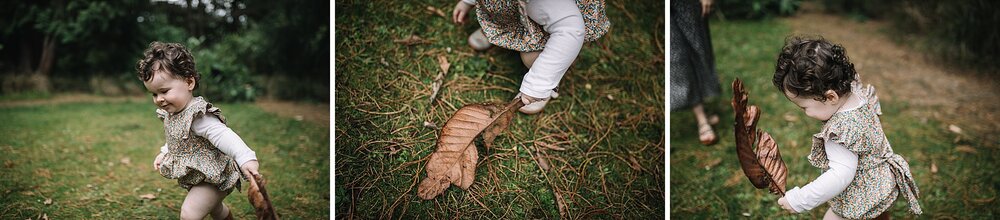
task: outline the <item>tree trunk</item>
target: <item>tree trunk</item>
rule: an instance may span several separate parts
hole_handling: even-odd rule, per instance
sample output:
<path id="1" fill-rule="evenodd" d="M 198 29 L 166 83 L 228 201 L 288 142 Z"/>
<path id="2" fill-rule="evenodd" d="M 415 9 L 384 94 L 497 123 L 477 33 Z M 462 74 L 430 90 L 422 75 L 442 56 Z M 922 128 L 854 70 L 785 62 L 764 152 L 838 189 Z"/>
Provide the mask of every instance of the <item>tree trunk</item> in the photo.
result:
<path id="1" fill-rule="evenodd" d="M 46 35 L 43 41 L 43 44 L 41 56 L 39 60 L 38 67 L 31 76 L 30 79 L 34 85 L 34 89 L 38 91 L 45 92 L 51 91 L 51 86 L 49 79 L 52 67 L 55 62 L 55 55 L 56 43 L 54 38 L 50 35 Z"/>

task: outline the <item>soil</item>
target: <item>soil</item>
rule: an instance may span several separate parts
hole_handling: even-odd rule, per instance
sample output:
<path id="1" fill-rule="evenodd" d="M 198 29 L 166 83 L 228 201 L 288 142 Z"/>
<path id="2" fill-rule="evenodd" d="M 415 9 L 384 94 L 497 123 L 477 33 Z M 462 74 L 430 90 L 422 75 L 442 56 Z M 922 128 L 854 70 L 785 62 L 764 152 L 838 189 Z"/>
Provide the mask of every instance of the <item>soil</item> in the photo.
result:
<path id="1" fill-rule="evenodd" d="M 891 101 L 908 103 L 901 113 L 922 121 L 931 119 L 942 122 L 943 126 L 954 125 L 976 134 L 982 135 L 986 143 L 997 143 L 997 137 L 991 137 L 1000 132 L 1000 91 L 1000 83 L 995 74 L 970 74 L 965 68 L 950 66 L 938 60 L 934 56 L 894 41 L 886 35 L 885 30 L 889 30 L 891 24 L 884 21 L 868 21 L 862 22 L 835 15 L 825 14 L 816 9 L 805 7 L 795 16 L 786 20 L 794 33 L 801 35 L 820 35 L 824 38 L 845 47 L 849 56 L 864 84 L 872 84 L 877 90 L 879 99 L 883 102 Z M 942 131 L 947 131 L 947 127 L 941 127 Z"/>

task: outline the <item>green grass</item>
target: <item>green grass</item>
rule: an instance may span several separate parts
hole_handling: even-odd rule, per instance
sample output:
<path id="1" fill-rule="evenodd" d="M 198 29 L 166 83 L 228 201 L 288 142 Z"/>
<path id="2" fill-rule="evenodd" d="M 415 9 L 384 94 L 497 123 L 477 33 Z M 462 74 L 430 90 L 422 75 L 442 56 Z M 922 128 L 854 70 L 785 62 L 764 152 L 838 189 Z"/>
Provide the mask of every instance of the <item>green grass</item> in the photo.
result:
<path id="1" fill-rule="evenodd" d="M 472 103 L 510 100 L 515 94 L 525 70 L 516 52 L 497 48 L 481 53 L 472 51 L 465 43 L 468 35 L 478 27 L 472 15 L 472 25 L 457 26 L 450 23 L 450 19 L 429 13 L 426 7 L 433 6 L 449 15 L 456 1 L 429 2 L 381 1 L 338 1 L 336 22 L 336 127 L 335 202 L 337 218 L 513 218 L 595 218 L 660 219 L 664 214 L 664 85 L 664 2 L 641 6 L 618 1 L 607 1 L 607 13 L 612 22 L 611 31 L 598 42 L 586 44 L 573 67 L 560 84 L 560 98 L 550 102 L 543 113 L 532 116 L 517 114 L 508 132 L 498 138 L 491 149 L 481 146 L 475 182 L 468 191 L 452 187 L 433 200 L 423 200 L 416 196 L 416 186 L 425 176 L 426 159 L 436 148 L 435 143 L 439 130 L 423 127 L 424 120 L 441 126 L 461 106 Z M 432 80 L 439 70 L 436 60 L 437 55 L 447 56 L 452 68 L 435 103 L 429 102 Z M 413 34 L 429 40 L 429 44 L 407 46 L 392 42 Z M 552 169 L 544 172 L 531 156 L 543 150 Z M 547 150 L 534 142 L 558 143 L 565 151 Z M 565 214 L 560 214 L 559 197 L 565 201 Z"/>
<path id="2" fill-rule="evenodd" d="M 114 103 L 86 103 L 0 108 L 3 121 L 0 125 L 0 164 L 0 219 L 16 219 L 37 218 L 43 214 L 55 219 L 72 218 L 119 219 L 177 219 L 186 191 L 178 186 L 176 181 L 163 178 L 150 165 L 164 142 L 163 124 L 156 118 L 153 106 L 147 102 L 118 102 Z M 329 133 L 326 127 L 279 117 L 262 111 L 251 104 L 234 104 L 220 103 L 229 124 L 257 154 L 261 164 L 261 171 L 268 179 L 270 196 L 279 213 L 286 219 L 307 219 L 328 218 L 329 193 L 329 146 Z M 253 211 L 244 192 L 235 191 L 224 200 L 237 218 L 252 218 Z M 138 196 L 151 193 L 157 197 L 152 200 L 143 200 Z M 53 200 L 51 204 L 44 204 L 47 197 Z"/>
<path id="3" fill-rule="evenodd" d="M 718 69 L 723 91 L 721 97 L 707 104 L 708 111 L 719 113 L 722 120 L 716 130 L 721 142 L 711 146 L 702 146 L 698 142 L 694 117 L 690 111 L 670 112 L 671 148 L 670 157 L 671 217 L 710 219 L 742 218 L 745 213 L 756 219 L 793 218 L 817 219 L 822 217 L 828 207 L 824 204 L 805 214 L 790 214 L 776 206 L 777 197 L 752 187 L 743 175 L 736 158 L 733 131 L 733 114 L 729 103 L 732 96 L 731 83 L 737 76 L 745 81 L 750 94 L 750 103 L 760 106 L 762 113 L 759 127 L 774 135 L 789 170 L 787 187 L 802 186 L 819 176 L 820 170 L 808 164 L 806 156 L 809 152 L 812 134 L 819 131 L 821 123 L 806 116 L 776 90 L 770 82 L 775 58 L 790 30 L 781 20 L 716 22 L 711 25 Z M 1000 215 L 996 198 L 1000 189 L 1000 173 L 995 169 L 1000 156 L 996 143 L 990 143 L 973 137 L 982 137 L 986 134 L 957 135 L 946 130 L 947 123 L 931 120 L 922 120 L 911 116 L 911 108 L 904 99 L 889 102 L 882 101 L 883 114 L 881 118 L 885 132 L 895 151 L 908 161 L 920 191 L 920 202 L 925 214 L 920 217 L 962 219 L 993 219 Z M 904 200 L 899 199 L 891 210 L 895 218 L 914 218 L 909 213 Z M 954 150 L 957 145 L 967 145 L 977 149 L 977 153 L 965 153 Z M 929 170 L 933 162 L 940 169 L 934 174 Z M 784 119 L 786 113 L 799 119 L 790 121 Z"/>

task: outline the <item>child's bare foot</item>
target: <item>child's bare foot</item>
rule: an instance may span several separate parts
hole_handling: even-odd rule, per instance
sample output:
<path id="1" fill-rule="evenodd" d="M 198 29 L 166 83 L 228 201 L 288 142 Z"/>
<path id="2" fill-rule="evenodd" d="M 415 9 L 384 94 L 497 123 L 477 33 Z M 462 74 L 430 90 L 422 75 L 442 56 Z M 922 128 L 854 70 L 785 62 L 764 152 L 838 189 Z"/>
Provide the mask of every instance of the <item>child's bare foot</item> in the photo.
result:
<path id="1" fill-rule="evenodd" d="M 488 49 L 492 46 L 491 44 L 486 38 L 483 32 L 482 28 L 478 29 L 469 36 L 468 41 L 469 45 L 475 50 L 479 51 L 483 51 Z"/>
<path id="2" fill-rule="evenodd" d="M 525 105 L 518 110 L 525 114 L 536 114 L 542 111 L 549 100 L 549 98 L 538 98 L 532 97 L 523 93 L 519 93 L 517 96 Z"/>

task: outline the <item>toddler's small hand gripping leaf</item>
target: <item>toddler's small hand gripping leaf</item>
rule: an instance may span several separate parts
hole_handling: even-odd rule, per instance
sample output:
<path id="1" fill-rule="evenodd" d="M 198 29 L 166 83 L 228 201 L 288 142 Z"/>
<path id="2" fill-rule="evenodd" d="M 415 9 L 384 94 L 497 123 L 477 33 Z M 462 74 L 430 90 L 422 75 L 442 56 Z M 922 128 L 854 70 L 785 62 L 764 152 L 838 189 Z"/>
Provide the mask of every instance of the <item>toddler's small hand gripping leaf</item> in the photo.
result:
<path id="1" fill-rule="evenodd" d="M 250 203 L 254 208 L 258 220 L 275 220 L 279 219 L 272 204 L 266 189 L 265 187 L 266 183 L 262 175 L 260 176 L 252 176 L 248 171 L 243 171 L 250 185 L 247 190 L 248 198 Z"/>
<path id="2" fill-rule="evenodd" d="M 770 135 L 756 128 L 760 113 L 758 106 L 747 105 L 748 100 L 747 93 L 741 80 L 737 78 L 732 85 L 734 95 L 732 102 L 735 114 L 735 133 L 737 154 L 743 171 L 756 188 L 768 188 L 770 192 L 784 197 L 787 173 L 787 169 L 781 157 L 777 145 Z"/>
<path id="3" fill-rule="evenodd" d="M 437 149 L 430 157 L 426 166 L 427 176 L 419 185 L 417 195 L 424 199 L 432 199 L 441 194 L 452 184 L 467 190 L 473 183 L 478 156 L 478 152 L 474 141 L 476 136 L 482 134 L 484 144 L 488 147 L 492 146 L 492 141 L 508 126 L 516 110 L 524 105 L 518 97 L 506 105 L 494 103 L 470 104 L 462 107 L 448 120 L 442 128 L 440 136 L 437 142 Z"/>

